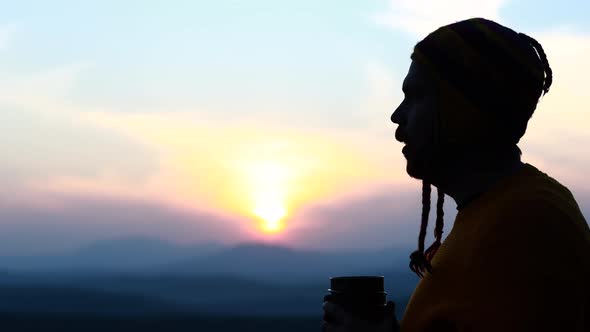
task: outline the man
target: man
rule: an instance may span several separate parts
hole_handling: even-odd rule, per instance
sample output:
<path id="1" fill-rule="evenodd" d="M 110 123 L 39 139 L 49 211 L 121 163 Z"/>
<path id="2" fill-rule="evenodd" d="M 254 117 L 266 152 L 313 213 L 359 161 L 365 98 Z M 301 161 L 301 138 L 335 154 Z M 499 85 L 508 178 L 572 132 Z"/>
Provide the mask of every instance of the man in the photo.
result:
<path id="1" fill-rule="evenodd" d="M 403 83 L 405 98 L 390 118 L 397 125 L 396 139 L 406 144 L 402 151 L 407 161 L 407 174 L 423 182 L 423 207 L 418 249 L 411 256 L 410 268 L 421 278 L 398 327 L 390 305 L 390 313 L 383 323 L 377 325 L 357 319 L 330 302 L 324 302 L 324 311 L 336 321 L 323 323 L 323 331 L 391 331 L 399 328 L 402 332 L 449 331 L 590 331 L 590 229 L 570 191 L 556 180 L 529 164 L 522 162 L 517 144 L 524 133 L 541 95 L 548 92 L 552 82 L 552 72 L 542 46 L 533 38 L 488 20 L 476 17 L 439 28 L 415 46 L 409 71 Z M 431 184 L 438 189 L 435 243 L 425 250 L 424 245 L 430 205 Z M 445 193 L 457 203 L 458 213 L 452 230 L 443 243 L 443 200 Z"/>

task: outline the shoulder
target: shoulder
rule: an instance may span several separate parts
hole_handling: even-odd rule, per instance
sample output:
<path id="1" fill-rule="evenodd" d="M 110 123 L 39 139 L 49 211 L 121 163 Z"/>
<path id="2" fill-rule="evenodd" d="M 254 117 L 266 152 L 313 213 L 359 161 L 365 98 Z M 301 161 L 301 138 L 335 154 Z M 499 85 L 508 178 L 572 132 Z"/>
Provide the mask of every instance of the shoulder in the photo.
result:
<path id="1" fill-rule="evenodd" d="M 547 278 L 572 281 L 578 279 L 582 274 L 588 276 L 590 265 L 590 230 L 579 209 L 560 193 L 546 190 L 529 190 L 526 194 L 507 198 L 503 201 L 494 218 L 488 219 L 488 224 L 482 226 L 481 243 L 478 244 L 482 262 L 490 268 L 500 268 L 525 275 L 533 274 Z"/>
<path id="2" fill-rule="evenodd" d="M 494 236 L 506 244 L 510 243 L 518 247 L 525 246 L 529 247 L 533 245 L 538 246 L 552 245 L 552 250 L 556 250 L 556 247 L 566 247 L 568 242 L 582 240 L 590 235 L 587 224 L 574 201 L 568 199 L 557 193 L 538 190 L 540 191 L 529 191 L 521 195 L 504 199 L 495 214 L 494 218 L 488 219 L 488 224 L 483 226 L 483 231 L 491 241 Z"/>
<path id="3" fill-rule="evenodd" d="M 564 185 L 556 179 L 544 172 L 527 163 L 524 178 L 519 187 L 515 190 L 516 196 L 513 200 L 516 203 L 527 204 L 543 209 L 558 209 L 567 214 L 569 212 L 580 213 L 579 207 L 571 191 Z"/>
<path id="4" fill-rule="evenodd" d="M 529 226 L 534 227 L 539 231 L 543 230 L 568 229 L 579 229 L 580 225 L 586 223 L 574 196 L 568 188 L 555 179 L 531 165 L 527 164 L 523 173 L 519 180 L 513 184 L 497 202 L 493 227 L 514 227 Z"/>

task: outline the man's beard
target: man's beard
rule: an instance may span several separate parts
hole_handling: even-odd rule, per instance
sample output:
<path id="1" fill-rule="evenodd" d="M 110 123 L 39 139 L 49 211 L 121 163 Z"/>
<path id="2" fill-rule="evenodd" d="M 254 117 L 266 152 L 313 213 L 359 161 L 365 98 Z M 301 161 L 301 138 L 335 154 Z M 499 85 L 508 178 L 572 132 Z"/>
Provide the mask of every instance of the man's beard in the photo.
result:
<path id="1" fill-rule="evenodd" d="M 424 151 L 420 154 L 412 156 L 407 159 L 406 171 L 410 177 L 427 182 L 431 184 L 435 184 L 439 182 L 444 171 L 448 165 L 449 158 L 453 158 L 452 154 L 449 151 L 445 152 L 441 145 L 432 146 Z"/>

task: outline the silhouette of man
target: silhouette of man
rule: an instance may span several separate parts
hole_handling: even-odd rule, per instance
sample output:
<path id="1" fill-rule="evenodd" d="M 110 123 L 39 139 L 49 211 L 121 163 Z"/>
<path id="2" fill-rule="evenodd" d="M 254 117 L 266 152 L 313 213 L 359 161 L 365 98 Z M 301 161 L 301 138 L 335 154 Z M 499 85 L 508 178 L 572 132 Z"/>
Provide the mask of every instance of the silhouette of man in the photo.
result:
<path id="1" fill-rule="evenodd" d="M 409 71 L 403 83 L 404 99 L 390 118 L 398 127 L 394 137 L 405 145 L 402 151 L 407 161 L 407 174 L 423 182 L 422 217 L 418 248 L 411 256 L 410 267 L 421 279 L 412 296 L 399 326 L 392 314 L 380 326 L 361 321 L 329 302 L 324 302 L 324 311 L 336 321 L 323 323 L 323 331 L 390 331 L 400 328 L 402 332 L 446 331 L 590 331 L 590 230 L 571 192 L 557 181 L 530 164 L 521 162 L 521 152 L 517 145 L 524 133 L 541 95 L 548 92 L 552 82 L 552 72 L 542 47 L 535 39 L 486 19 L 474 18 L 443 26 L 430 34 L 415 46 Z M 430 206 L 431 184 L 437 188 L 435 242 L 425 251 L 424 244 Z M 458 212 L 452 230 L 442 243 L 444 194 L 456 201 Z"/>

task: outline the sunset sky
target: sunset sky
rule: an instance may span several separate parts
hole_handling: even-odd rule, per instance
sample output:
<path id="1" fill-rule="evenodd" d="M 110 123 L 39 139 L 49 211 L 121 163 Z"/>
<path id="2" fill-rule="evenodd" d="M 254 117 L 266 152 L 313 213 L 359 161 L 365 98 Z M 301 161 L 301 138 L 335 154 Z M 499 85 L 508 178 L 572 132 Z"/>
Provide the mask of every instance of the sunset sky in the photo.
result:
<path id="1" fill-rule="evenodd" d="M 488 18 L 535 37 L 544 47 L 555 76 L 551 91 L 542 99 L 520 145 L 524 159 L 559 180 L 573 192 L 586 216 L 590 216 L 590 92 L 590 44 L 589 1 L 420 0 L 298 1 L 249 0 L 183 1 L 7 1 L 0 12 L 0 256 L 66 251 L 98 240 L 131 237 L 152 237 L 183 244 L 217 242 L 227 244 L 260 241 L 303 248 L 322 249 L 408 247 L 416 242 L 420 209 L 420 182 L 407 177 L 400 144 L 394 140 L 395 126 L 388 119 L 402 98 L 401 83 L 409 66 L 412 46 L 429 32 L 442 25 L 475 16 Z M 446 207 L 449 224 L 455 213 L 455 204 L 449 199 Z"/>

